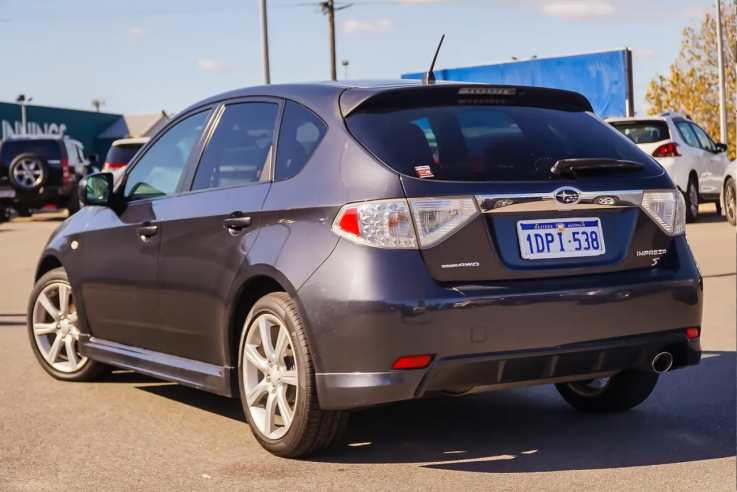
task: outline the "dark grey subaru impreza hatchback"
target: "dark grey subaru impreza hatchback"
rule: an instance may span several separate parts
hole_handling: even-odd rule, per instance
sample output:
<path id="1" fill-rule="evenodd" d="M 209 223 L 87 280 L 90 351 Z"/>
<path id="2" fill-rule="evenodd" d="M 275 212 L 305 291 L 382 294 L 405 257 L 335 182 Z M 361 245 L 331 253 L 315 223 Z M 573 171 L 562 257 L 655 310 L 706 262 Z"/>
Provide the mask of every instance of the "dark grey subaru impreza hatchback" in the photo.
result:
<path id="1" fill-rule="evenodd" d="M 115 186 L 109 173 L 89 175 L 79 186 L 83 209 L 56 229 L 40 259 L 29 304 L 28 331 L 35 355 L 46 372 L 63 381 L 90 381 L 111 365 L 240 399 L 254 436 L 268 451 L 294 458 L 325 448 L 337 439 L 351 409 L 439 394 L 455 394 L 554 383 L 564 399 L 579 411 L 616 412 L 641 404 L 654 389 L 660 373 L 699 363 L 703 282 L 685 237 L 685 201 L 663 169 L 621 134 L 593 115 L 589 101 L 577 93 L 540 88 L 404 81 L 382 83 L 273 85 L 234 91 L 205 100 L 182 112 L 139 152 Z"/>

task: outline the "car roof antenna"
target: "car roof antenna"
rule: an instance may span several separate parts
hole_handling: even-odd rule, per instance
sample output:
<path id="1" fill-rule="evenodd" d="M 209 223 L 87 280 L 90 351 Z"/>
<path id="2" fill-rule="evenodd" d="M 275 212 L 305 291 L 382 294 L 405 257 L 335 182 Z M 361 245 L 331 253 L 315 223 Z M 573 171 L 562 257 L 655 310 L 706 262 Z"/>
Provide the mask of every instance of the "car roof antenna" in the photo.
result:
<path id="1" fill-rule="evenodd" d="M 445 35 L 443 34 L 441 38 L 437 48 L 429 71 L 425 73 L 422 79 L 423 84 L 434 84 L 436 80 L 433 72 L 436 61 L 438 55 L 444 39 Z"/>

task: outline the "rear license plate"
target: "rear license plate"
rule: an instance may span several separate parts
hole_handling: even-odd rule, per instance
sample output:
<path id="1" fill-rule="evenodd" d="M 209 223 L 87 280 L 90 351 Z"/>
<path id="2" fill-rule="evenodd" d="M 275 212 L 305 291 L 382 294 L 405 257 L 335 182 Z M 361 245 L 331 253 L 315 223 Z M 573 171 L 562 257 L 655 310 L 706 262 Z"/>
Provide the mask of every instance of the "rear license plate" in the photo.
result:
<path id="1" fill-rule="evenodd" d="M 518 236 L 522 258 L 531 260 L 597 256 L 605 254 L 605 246 L 604 239 L 599 218 L 576 218 L 572 219 L 559 219 L 529 220 L 517 222 Z"/>
<path id="2" fill-rule="evenodd" d="M 0 189 L 0 198 L 15 198 L 16 196 L 16 191 L 13 189 Z"/>

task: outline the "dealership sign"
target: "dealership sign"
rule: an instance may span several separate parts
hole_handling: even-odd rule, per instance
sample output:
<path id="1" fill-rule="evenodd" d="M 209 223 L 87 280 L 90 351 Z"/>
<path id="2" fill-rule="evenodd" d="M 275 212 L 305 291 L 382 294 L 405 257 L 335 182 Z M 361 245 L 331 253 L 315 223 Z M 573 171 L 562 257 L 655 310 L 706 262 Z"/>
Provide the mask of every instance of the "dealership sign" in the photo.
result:
<path id="1" fill-rule="evenodd" d="M 26 134 L 52 134 L 63 135 L 67 128 L 65 124 L 61 123 L 47 123 L 39 124 L 28 120 Z M 23 134 L 22 122 L 18 121 L 11 122 L 6 120 L 2 120 L 1 125 L 2 132 L 0 137 L 4 139 Z"/>

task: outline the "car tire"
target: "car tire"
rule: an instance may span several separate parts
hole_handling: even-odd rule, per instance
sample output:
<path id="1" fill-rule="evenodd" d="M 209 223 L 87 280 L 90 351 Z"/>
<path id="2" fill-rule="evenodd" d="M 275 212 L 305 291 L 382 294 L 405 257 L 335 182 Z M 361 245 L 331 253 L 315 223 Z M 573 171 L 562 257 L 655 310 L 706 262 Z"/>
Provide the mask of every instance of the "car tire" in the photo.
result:
<path id="1" fill-rule="evenodd" d="M 75 214 L 81 209 L 81 205 L 80 200 L 77 193 L 77 187 L 75 186 L 71 195 L 68 200 L 66 204 L 66 208 L 69 213 L 69 217 Z"/>
<path id="2" fill-rule="evenodd" d="M 239 345 L 238 374 L 241 401 L 252 433 L 261 446 L 274 455 L 287 458 L 298 458 L 325 449 L 338 441 L 347 424 L 348 411 L 323 411 L 319 405 L 312 354 L 301 318 L 295 303 L 287 293 L 271 293 L 258 300 L 246 318 Z M 266 353 L 264 338 L 269 339 L 270 355 Z"/>
<path id="3" fill-rule="evenodd" d="M 43 369 L 54 378 L 65 381 L 82 382 L 92 381 L 109 367 L 99 362 L 83 357 L 79 353 L 79 337 L 78 320 L 74 306 L 72 288 L 64 268 L 57 268 L 48 272 L 37 281 L 32 291 L 28 305 L 27 328 L 29 339 L 34 355 Z M 61 302 L 64 293 L 68 295 L 66 304 Z M 56 310 L 57 314 L 52 313 L 49 309 Z M 41 296 L 45 296 L 46 300 L 41 300 Z"/>
<path id="4" fill-rule="evenodd" d="M 14 210 L 15 210 L 18 217 L 31 217 L 32 213 L 29 207 L 25 206 L 17 205 L 18 206 L 14 206 Z"/>
<path id="5" fill-rule="evenodd" d="M 630 409 L 644 402 L 653 391 L 659 378 L 659 374 L 635 369 L 628 369 L 609 378 L 603 386 L 596 386 L 592 383 L 599 380 L 581 381 L 569 383 L 562 383 L 556 384 L 556 388 L 567 403 L 577 410 L 588 413 L 609 413 L 622 411 Z"/>
<path id="6" fill-rule="evenodd" d="M 725 184 L 724 195 L 724 212 L 728 222 L 732 225 L 737 225 L 737 191 L 734 179 L 728 179 Z"/>
<path id="7" fill-rule="evenodd" d="M 11 209 L 6 206 L 2 204 L 0 204 L 0 223 L 2 223 L 10 221 L 11 216 L 10 215 L 10 211 Z"/>
<path id="8" fill-rule="evenodd" d="M 45 162 L 35 154 L 31 153 L 24 153 L 19 155 L 12 160 L 8 169 L 8 176 L 10 181 L 14 188 L 21 190 L 36 190 L 42 187 L 45 183 L 48 177 L 48 168 Z"/>
<path id="9" fill-rule="evenodd" d="M 692 176 L 689 179 L 686 191 L 684 193 L 684 197 L 686 205 L 686 223 L 693 223 L 697 221 L 699 214 L 698 207 L 699 203 L 698 188 L 698 182 L 696 177 Z"/>

